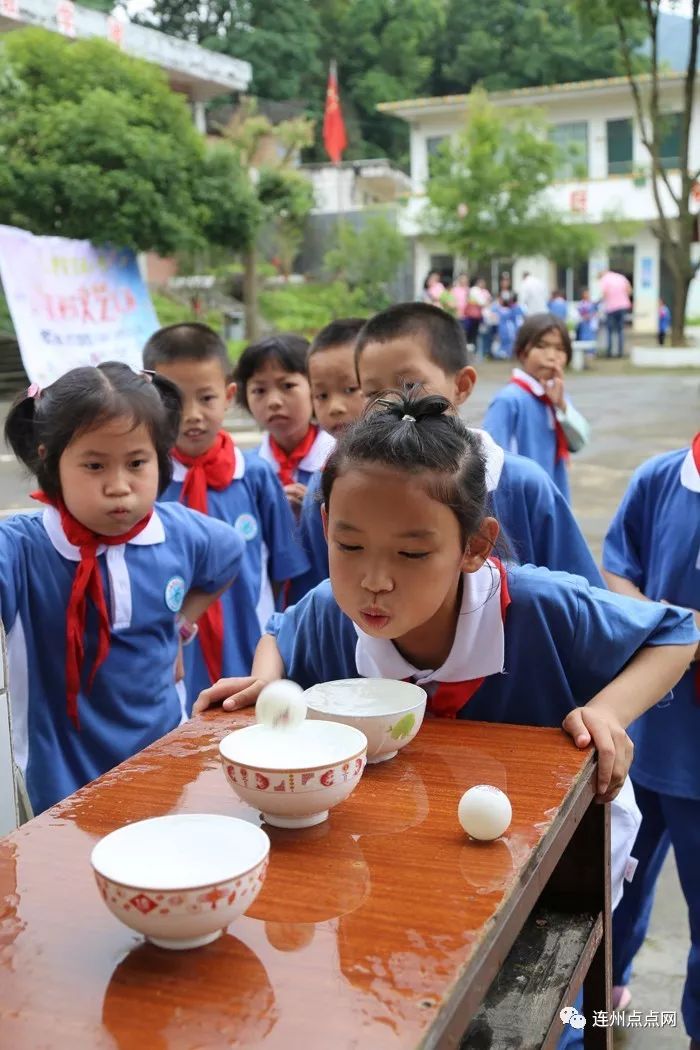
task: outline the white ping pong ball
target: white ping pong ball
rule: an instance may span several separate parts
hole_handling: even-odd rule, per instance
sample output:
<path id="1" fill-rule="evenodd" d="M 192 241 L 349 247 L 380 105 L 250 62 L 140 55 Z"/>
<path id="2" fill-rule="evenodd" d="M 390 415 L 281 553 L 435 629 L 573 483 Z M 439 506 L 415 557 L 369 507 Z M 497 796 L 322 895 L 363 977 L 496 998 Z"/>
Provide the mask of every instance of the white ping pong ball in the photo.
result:
<path id="1" fill-rule="evenodd" d="M 477 785 L 467 790 L 460 799 L 458 806 L 458 819 L 463 829 L 474 839 L 488 841 L 499 838 L 508 828 L 512 819 L 512 807 L 507 795 L 498 788 L 490 785 Z"/>
<path id="2" fill-rule="evenodd" d="M 256 703 L 256 720 L 266 726 L 272 728 L 293 728 L 301 725 L 307 715 L 307 705 L 300 686 L 289 680 L 279 680 L 270 683 L 263 688 Z"/>

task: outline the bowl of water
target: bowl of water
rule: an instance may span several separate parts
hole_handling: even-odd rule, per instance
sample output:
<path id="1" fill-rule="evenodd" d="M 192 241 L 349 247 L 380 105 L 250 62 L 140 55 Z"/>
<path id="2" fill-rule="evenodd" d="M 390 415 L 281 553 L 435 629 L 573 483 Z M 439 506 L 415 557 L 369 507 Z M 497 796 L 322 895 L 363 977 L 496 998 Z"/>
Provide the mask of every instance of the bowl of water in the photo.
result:
<path id="1" fill-rule="evenodd" d="M 359 730 L 368 738 L 367 762 L 371 764 L 385 761 L 392 758 L 415 737 L 421 726 L 426 709 L 427 695 L 424 689 L 412 683 L 387 679 L 371 678 L 357 678 L 320 683 L 304 691 L 308 719 L 320 719 L 334 721 Z"/>
<path id="2" fill-rule="evenodd" d="M 224 737 L 219 748 L 223 768 L 229 784 L 241 799 L 261 812 L 265 821 L 272 826 L 287 828 L 310 827 L 327 819 L 329 810 L 347 798 L 359 782 L 366 764 L 367 739 L 359 729 L 333 721 L 313 721 L 308 719 L 293 728 L 280 729 L 258 724 L 236 730 Z"/>
<path id="3" fill-rule="evenodd" d="M 205 814 L 176 814 L 136 822 L 119 828 L 99 841 L 92 851 L 91 860 L 99 892 L 109 910 L 123 923 L 160 947 L 172 949 L 194 948 L 207 944 L 219 937 L 225 928 L 251 905 L 261 890 L 267 868 L 270 843 L 267 833 L 251 822 L 223 815 Z"/>

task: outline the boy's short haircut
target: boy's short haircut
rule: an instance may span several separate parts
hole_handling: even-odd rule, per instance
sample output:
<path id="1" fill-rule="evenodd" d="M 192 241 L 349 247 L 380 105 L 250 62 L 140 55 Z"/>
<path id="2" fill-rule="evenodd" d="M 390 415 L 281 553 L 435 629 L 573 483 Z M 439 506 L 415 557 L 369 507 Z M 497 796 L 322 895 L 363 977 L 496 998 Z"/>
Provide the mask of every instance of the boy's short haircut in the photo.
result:
<path id="1" fill-rule="evenodd" d="M 310 342 L 304 338 L 293 334 L 283 333 L 268 337 L 246 347 L 238 360 L 234 374 L 237 387 L 236 399 L 241 406 L 249 410 L 246 388 L 247 382 L 271 360 L 276 361 L 285 372 L 298 373 L 306 377 L 306 360 Z"/>
<path id="2" fill-rule="evenodd" d="M 168 364 L 186 360 L 202 361 L 219 360 L 222 365 L 226 379 L 230 379 L 232 368 L 226 345 L 219 335 L 207 325 L 199 322 L 185 322 L 162 327 L 151 336 L 146 343 L 143 352 L 143 362 L 146 369 L 156 371 L 159 364 Z"/>
<path id="3" fill-rule="evenodd" d="M 570 334 L 565 323 L 559 318 L 549 312 L 530 315 L 524 321 L 518 330 L 513 351 L 513 355 L 518 358 L 524 356 L 542 337 L 546 332 L 553 331 L 559 332 L 566 357 L 566 364 L 570 364 L 572 356 L 572 346 Z"/>
<path id="4" fill-rule="evenodd" d="M 430 358 L 448 376 L 454 375 L 468 364 L 468 355 L 465 331 L 458 320 L 440 308 L 431 304 L 416 302 L 406 302 L 389 307 L 368 320 L 358 335 L 355 350 L 357 363 L 364 348 L 370 343 L 385 343 L 404 337 L 415 337 L 423 342 Z"/>
<path id="5" fill-rule="evenodd" d="M 333 320 L 319 331 L 312 341 L 308 351 L 308 357 L 319 352 L 344 346 L 355 343 L 359 334 L 366 322 L 367 318 L 350 317 Z"/>

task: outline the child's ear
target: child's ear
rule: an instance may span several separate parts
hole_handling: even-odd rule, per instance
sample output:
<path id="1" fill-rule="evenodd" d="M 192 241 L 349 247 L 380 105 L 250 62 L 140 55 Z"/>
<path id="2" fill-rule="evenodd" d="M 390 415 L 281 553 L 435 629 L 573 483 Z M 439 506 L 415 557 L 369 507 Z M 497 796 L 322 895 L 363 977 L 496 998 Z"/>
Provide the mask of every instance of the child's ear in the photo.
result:
<path id="1" fill-rule="evenodd" d="M 234 400 L 237 390 L 237 385 L 235 382 L 231 382 L 226 385 L 226 401 L 228 405 Z"/>
<path id="2" fill-rule="evenodd" d="M 481 567 L 492 552 L 499 534 L 500 528 L 496 519 L 491 517 L 485 517 L 482 522 L 478 531 L 471 536 L 465 553 L 462 560 L 461 568 L 463 572 L 475 572 Z"/>
<path id="3" fill-rule="evenodd" d="M 453 379 L 455 387 L 455 393 L 453 399 L 453 403 L 458 406 L 464 403 L 472 393 L 477 380 L 477 374 L 475 369 L 467 364 L 454 375 Z"/>
<path id="4" fill-rule="evenodd" d="M 326 507 L 325 503 L 321 505 L 321 515 L 324 537 L 328 544 L 328 516 Z"/>

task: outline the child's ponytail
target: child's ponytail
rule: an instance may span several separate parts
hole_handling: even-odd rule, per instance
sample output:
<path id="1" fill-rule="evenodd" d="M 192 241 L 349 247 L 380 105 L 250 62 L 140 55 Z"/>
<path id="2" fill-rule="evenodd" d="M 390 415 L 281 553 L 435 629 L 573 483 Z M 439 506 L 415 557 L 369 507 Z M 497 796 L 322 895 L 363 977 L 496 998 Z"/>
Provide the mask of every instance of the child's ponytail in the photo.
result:
<path id="1" fill-rule="evenodd" d="M 37 435 L 36 408 L 42 392 L 33 384 L 29 388 L 17 395 L 13 402 L 5 422 L 4 433 L 5 440 L 16 456 L 28 469 L 32 474 L 36 474 L 39 463 L 39 442 Z"/>

